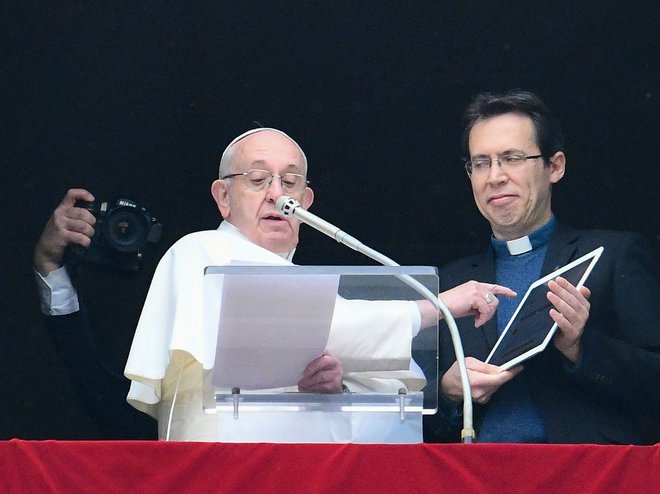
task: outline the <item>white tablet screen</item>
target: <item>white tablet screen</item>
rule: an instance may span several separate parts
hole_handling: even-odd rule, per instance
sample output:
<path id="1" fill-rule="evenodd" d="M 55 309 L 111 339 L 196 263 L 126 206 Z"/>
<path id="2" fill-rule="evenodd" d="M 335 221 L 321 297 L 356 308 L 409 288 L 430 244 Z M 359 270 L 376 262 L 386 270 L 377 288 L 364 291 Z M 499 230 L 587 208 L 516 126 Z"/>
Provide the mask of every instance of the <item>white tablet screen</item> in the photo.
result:
<path id="1" fill-rule="evenodd" d="M 603 251 L 603 246 L 591 252 L 534 282 L 530 287 L 517 308 L 485 362 L 507 369 L 519 363 L 544 350 L 557 328 L 549 313 L 552 305 L 547 298 L 548 288 L 546 283 L 560 275 L 578 288 L 582 286 Z"/>

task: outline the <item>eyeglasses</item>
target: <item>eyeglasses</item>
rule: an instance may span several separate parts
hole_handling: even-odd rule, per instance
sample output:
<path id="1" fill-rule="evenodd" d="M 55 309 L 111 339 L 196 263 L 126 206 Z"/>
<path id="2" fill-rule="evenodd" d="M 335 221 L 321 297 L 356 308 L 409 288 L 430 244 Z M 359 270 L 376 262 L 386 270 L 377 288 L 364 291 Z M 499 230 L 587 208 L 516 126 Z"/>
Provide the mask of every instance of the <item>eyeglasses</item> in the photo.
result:
<path id="1" fill-rule="evenodd" d="M 465 162 L 465 169 L 470 177 L 474 174 L 481 175 L 487 173 L 490 169 L 492 162 L 496 161 L 501 169 L 508 169 L 516 167 L 528 160 L 542 158 L 542 154 L 530 156 L 528 156 L 513 154 L 511 155 L 498 156 L 496 159 L 491 159 L 487 157 L 473 160 Z"/>
<path id="2" fill-rule="evenodd" d="M 304 175 L 289 172 L 282 175 L 273 175 L 269 170 L 256 169 L 252 169 L 246 172 L 229 174 L 220 178 L 226 179 L 238 176 L 244 176 L 247 180 L 247 184 L 249 188 L 255 191 L 263 191 L 270 187 L 272 182 L 275 177 L 279 178 L 283 191 L 293 195 L 302 193 L 309 183 Z"/>

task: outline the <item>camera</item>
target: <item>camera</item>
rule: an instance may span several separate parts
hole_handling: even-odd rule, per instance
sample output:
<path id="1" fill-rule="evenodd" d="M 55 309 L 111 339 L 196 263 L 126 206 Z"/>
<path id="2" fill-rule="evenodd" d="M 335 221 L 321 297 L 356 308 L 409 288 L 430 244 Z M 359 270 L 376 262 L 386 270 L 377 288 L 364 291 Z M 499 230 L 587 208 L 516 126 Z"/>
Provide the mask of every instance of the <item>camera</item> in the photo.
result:
<path id="1" fill-rule="evenodd" d="M 145 248 L 150 244 L 155 244 L 159 242 L 163 226 L 144 208 L 129 198 L 118 198 L 111 201 L 96 201 L 92 202 L 78 201 L 75 207 L 81 207 L 90 211 L 96 217 L 95 233 L 88 248 L 77 245 L 70 246 L 70 253 L 77 262 L 95 264 L 107 268 L 130 271 L 137 271 L 143 258 Z"/>

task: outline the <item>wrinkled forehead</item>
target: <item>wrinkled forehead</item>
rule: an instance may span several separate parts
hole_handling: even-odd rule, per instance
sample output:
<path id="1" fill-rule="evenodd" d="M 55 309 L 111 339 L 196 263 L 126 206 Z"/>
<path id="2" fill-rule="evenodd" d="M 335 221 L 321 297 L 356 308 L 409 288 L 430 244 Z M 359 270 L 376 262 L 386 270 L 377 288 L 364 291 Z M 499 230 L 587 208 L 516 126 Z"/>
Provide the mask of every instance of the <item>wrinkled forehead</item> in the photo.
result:
<path id="1" fill-rule="evenodd" d="M 235 150 L 236 144 L 242 141 L 249 136 L 262 132 L 274 132 L 288 139 L 297 149 L 301 156 L 303 169 L 305 174 L 307 173 L 307 161 L 306 156 L 302 149 L 294 139 L 284 132 L 274 128 L 262 127 L 249 130 L 233 139 L 225 149 L 220 160 L 220 177 L 223 173 L 223 167 L 227 166 Z"/>

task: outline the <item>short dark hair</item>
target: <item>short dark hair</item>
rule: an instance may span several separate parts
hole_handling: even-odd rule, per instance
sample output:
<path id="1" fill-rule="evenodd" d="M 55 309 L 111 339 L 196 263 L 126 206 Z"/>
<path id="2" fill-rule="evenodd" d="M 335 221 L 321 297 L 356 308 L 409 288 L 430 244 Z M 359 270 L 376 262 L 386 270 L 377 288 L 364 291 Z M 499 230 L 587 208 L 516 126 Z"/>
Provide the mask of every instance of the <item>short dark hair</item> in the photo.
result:
<path id="1" fill-rule="evenodd" d="M 558 151 L 564 151 L 564 138 L 558 122 L 538 96 L 530 92 L 521 90 L 513 90 L 502 94 L 495 94 L 487 92 L 476 95 L 464 113 L 463 148 L 469 157 L 469 134 L 474 125 L 480 121 L 503 114 L 514 113 L 527 116 L 532 120 L 536 141 L 546 164 L 546 158 L 552 156 Z"/>

